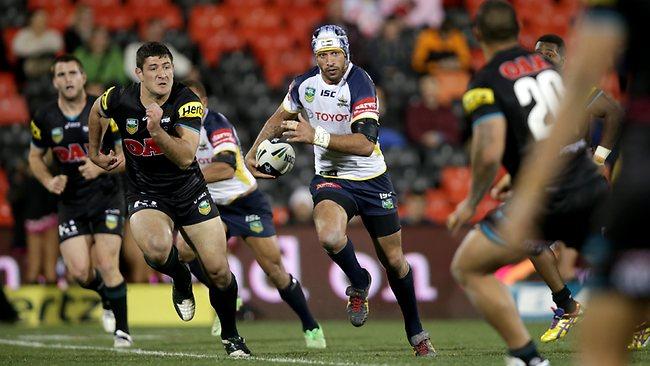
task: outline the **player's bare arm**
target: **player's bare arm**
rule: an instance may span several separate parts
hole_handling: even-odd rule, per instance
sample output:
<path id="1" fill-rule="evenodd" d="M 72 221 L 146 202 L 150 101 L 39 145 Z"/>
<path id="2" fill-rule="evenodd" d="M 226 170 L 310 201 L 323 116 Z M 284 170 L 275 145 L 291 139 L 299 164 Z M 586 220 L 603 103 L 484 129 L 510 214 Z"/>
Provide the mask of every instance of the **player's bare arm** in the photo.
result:
<path id="1" fill-rule="evenodd" d="M 202 168 L 202 172 L 207 183 L 211 183 L 230 179 L 234 176 L 236 169 L 236 155 L 231 151 L 222 151 L 214 157 L 222 161 L 215 161 Z"/>
<path id="2" fill-rule="evenodd" d="M 100 108 L 100 97 L 94 103 L 89 113 L 88 120 L 88 137 L 89 141 L 88 156 L 93 163 L 99 167 L 107 171 L 110 171 L 124 165 L 124 158 L 123 154 L 117 154 L 112 149 L 108 154 L 104 154 L 99 150 L 102 142 L 103 136 L 109 124 L 109 120 L 101 117 Z"/>
<path id="3" fill-rule="evenodd" d="M 371 141 L 367 136 L 362 133 L 355 133 L 344 135 L 328 134 L 329 140 L 327 144 L 327 149 L 353 155 L 368 156 L 372 155 L 375 147 L 375 143 Z M 282 121 L 281 127 L 284 130 L 283 135 L 290 142 L 298 142 L 310 144 L 319 145 L 319 139 L 323 139 L 317 136 L 317 130 L 312 127 L 304 118 L 301 114 L 298 114 L 299 121 Z"/>
<path id="4" fill-rule="evenodd" d="M 67 175 L 62 175 L 52 176 L 45 162 L 45 155 L 47 151 L 31 144 L 30 148 L 28 158 L 30 168 L 33 174 L 46 189 L 52 193 L 59 195 L 64 191 L 67 181 Z"/>
<path id="5" fill-rule="evenodd" d="M 186 169 L 192 164 L 199 142 L 199 134 L 181 126 L 176 126 L 176 131 L 180 137 L 171 136 L 162 128 L 160 124 L 163 112 L 158 103 L 152 103 L 146 106 L 147 126 L 147 130 L 156 143 L 162 150 L 167 158 L 182 169 Z"/>
<path id="6" fill-rule="evenodd" d="M 471 162 L 472 178 L 470 191 L 468 197 L 459 204 L 456 209 L 449 217 L 447 223 L 448 228 L 455 234 L 461 226 L 469 221 L 473 217 L 479 203 L 488 191 L 494 180 L 499 169 L 505 148 L 506 128 L 506 122 L 503 116 L 498 116 L 482 122 L 477 125 L 473 128 L 473 136 L 471 152 Z"/>
<path id="7" fill-rule="evenodd" d="M 260 172 L 257 168 L 257 163 L 255 157 L 255 153 L 260 143 L 265 140 L 281 136 L 283 131 L 282 124 L 285 121 L 296 119 L 296 114 L 286 111 L 281 104 L 269 119 L 268 119 L 259 133 L 253 145 L 246 155 L 245 159 L 245 163 L 247 167 L 255 177 L 260 178 L 272 179 L 276 177 Z"/>
<path id="8" fill-rule="evenodd" d="M 587 111 L 591 116 L 598 117 L 603 119 L 603 129 L 601 141 L 594 155 L 594 160 L 598 165 L 603 165 L 618 138 L 624 113 L 622 106 L 608 94 L 601 90 L 598 94 L 587 107 Z"/>
<path id="9" fill-rule="evenodd" d="M 557 170 L 566 164 L 566 155 L 559 154 L 562 147 L 575 140 L 576 123 L 580 124 L 578 130 L 583 130 L 588 120 L 586 108 L 574 108 L 587 99 L 592 85 L 596 84 L 601 76 L 612 66 L 623 39 L 620 28 L 596 24 L 592 21 L 580 25 L 576 37 L 576 50 L 574 59 L 566 73 L 567 92 L 560 107 L 557 120 L 549 138 L 538 143 L 528 156 L 515 184 L 515 192 L 511 208 L 511 219 L 501 232 L 509 235 L 508 242 L 517 245 L 524 242 L 523 239 L 530 236 L 529 224 L 536 215 L 543 198 L 544 188 Z"/>

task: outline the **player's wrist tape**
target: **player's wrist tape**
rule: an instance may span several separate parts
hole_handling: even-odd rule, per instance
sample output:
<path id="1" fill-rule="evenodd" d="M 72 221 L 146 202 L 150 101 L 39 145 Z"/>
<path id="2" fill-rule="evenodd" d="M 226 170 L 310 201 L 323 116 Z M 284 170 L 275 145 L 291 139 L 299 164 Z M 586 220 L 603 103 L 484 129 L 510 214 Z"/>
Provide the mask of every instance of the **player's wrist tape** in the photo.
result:
<path id="1" fill-rule="evenodd" d="M 598 146 L 594 154 L 593 160 L 599 165 L 603 165 L 611 152 L 612 151 L 602 146 Z"/>
<path id="2" fill-rule="evenodd" d="M 323 148 L 327 148 L 329 144 L 330 140 L 330 133 L 320 126 L 316 126 L 315 133 L 313 143 L 315 145 L 323 147 Z"/>

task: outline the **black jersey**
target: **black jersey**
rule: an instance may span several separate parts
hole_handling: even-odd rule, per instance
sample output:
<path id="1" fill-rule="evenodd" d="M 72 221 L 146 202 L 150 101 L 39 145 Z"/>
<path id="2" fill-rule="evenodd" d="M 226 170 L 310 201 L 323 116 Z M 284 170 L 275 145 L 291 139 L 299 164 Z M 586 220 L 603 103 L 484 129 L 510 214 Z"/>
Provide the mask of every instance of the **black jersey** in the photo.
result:
<path id="1" fill-rule="evenodd" d="M 179 200 L 195 196 L 200 191 L 205 189 L 206 183 L 195 159 L 188 169 L 183 170 L 166 157 L 147 130 L 146 111 L 140 100 L 141 83 L 134 83 L 127 87 L 116 86 L 109 89 L 101 96 L 100 108 L 103 115 L 114 119 L 120 131 L 126 163 L 126 172 L 129 192 Z M 179 126 L 199 132 L 203 108 L 199 98 L 188 88 L 182 84 L 174 83 L 169 98 L 161 107 L 163 114 L 160 122 L 163 129 L 172 136 L 178 136 L 175 127 Z"/>
<path id="2" fill-rule="evenodd" d="M 528 151 L 532 148 L 534 141 L 546 138 L 550 133 L 551 126 L 548 121 L 553 118 L 560 101 L 563 90 L 562 77 L 543 56 L 525 50 L 519 47 L 514 47 L 497 53 L 471 80 L 468 90 L 463 97 L 463 108 L 466 116 L 471 124 L 475 125 L 496 116 L 503 116 L 507 121 L 506 143 L 502 163 L 510 175 L 515 178 L 519 170 L 521 163 Z M 571 154 L 571 162 L 549 189 L 555 190 L 578 187 L 598 176 L 596 167 L 586 153 L 586 142 L 581 140 L 564 148 L 563 153 Z"/>
<path id="3" fill-rule="evenodd" d="M 79 168 L 82 164 L 82 158 L 87 157 L 88 145 L 88 116 L 96 97 L 88 96 L 85 107 L 79 115 L 72 117 L 64 115 L 55 100 L 45 105 L 36 112 L 30 125 L 32 137 L 32 144 L 41 149 L 52 149 L 54 159 L 59 166 L 61 173 L 67 176 L 68 180 L 64 191 L 61 195 L 61 199 L 64 204 L 71 204 L 87 202 L 89 198 L 99 191 L 114 191 L 115 195 L 119 190 L 119 185 L 115 176 L 111 174 L 103 174 L 92 180 L 87 180 L 79 173 Z M 102 147 L 103 151 L 114 149 L 115 144 L 120 142 L 116 124 L 111 120 L 111 125 L 106 134 Z"/>

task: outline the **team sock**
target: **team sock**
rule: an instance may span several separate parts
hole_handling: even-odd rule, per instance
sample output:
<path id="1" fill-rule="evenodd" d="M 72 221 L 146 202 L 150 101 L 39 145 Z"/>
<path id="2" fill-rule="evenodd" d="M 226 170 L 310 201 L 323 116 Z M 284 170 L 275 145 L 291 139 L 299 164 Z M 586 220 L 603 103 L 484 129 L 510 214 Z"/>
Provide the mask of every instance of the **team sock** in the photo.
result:
<path id="1" fill-rule="evenodd" d="M 521 359 L 523 361 L 528 365 L 530 361 L 537 357 L 538 358 L 542 359 L 541 355 L 538 352 L 535 344 L 534 344 L 532 340 L 524 346 L 520 348 L 516 349 L 512 349 L 508 351 L 511 356 Z"/>
<path id="2" fill-rule="evenodd" d="M 226 289 L 220 289 L 215 286 L 209 286 L 209 298 L 211 304 L 218 316 L 222 327 L 221 336 L 222 339 L 226 339 L 239 336 L 236 324 L 236 307 L 238 292 L 238 287 L 236 277 L 231 272 L 231 283 Z"/>
<path id="3" fill-rule="evenodd" d="M 127 286 L 125 281 L 114 287 L 110 287 L 106 286 L 105 289 L 106 296 L 110 301 L 113 312 L 115 316 L 116 326 L 116 330 L 121 330 L 128 334 L 129 332 L 127 316 Z"/>
<path id="4" fill-rule="evenodd" d="M 358 289 L 364 289 L 368 286 L 369 282 L 368 276 L 359 263 L 354 252 L 354 247 L 349 238 L 346 244 L 338 253 L 332 253 L 328 252 L 328 254 L 333 261 L 337 264 L 346 275 L 350 281 L 352 287 Z"/>
<path id="5" fill-rule="evenodd" d="M 313 317 L 307 305 L 304 293 L 298 280 L 291 275 L 290 276 L 290 282 L 288 286 L 283 289 L 277 289 L 281 297 L 292 309 L 299 317 L 302 323 L 303 331 L 310 330 L 318 328 L 318 324 Z"/>
<path id="6" fill-rule="evenodd" d="M 207 287 L 212 287 L 211 282 L 203 270 L 201 262 L 200 262 L 198 258 L 193 260 L 188 263 L 190 271 L 197 279 L 198 280 Z"/>
<path id="7" fill-rule="evenodd" d="M 403 315 L 406 334 L 409 339 L 413 336 L 422 332 L 423 330 L 419 316 L 416 299 L 412 271 L 410 267 L 409 270 L 405 276 L 400 279 L 393 273 L 389 271 L 387 275 L 390 287 L 395 295 Z"/>
<path id="8" fill-rule="evenodd" d="M 105 290 L 105 285 L 99 271 L 95 269 L 94 272 L 94 279 L 90 281 L 90 282 L 86 284 L 80 283 L 80 286 L 83 288 L 95 291 L 99 294 L 102 302 L 103 309 L 107 310 L 111 309 L 110 302 L 106 295 Z"/>
<path id="9" fill-rule="evenodd" d="M 577 309 L 576 301 L 572 297 L 571 292 L 565 284 L 562 290 L 552 294 L 553 300 L 558 307 L 563 309 L 567 313 L 572 313 Z"/>
<path id="10" fill-rule="evenodd" d="M 161 265 L 152 261 L 145 256 L 145 260 L 150 267 L 157 271 L 167 275 L 173 279 L 175 287 L 184 291 L 190 288 L 191 282 L 191 274 L 185 265 L 178 259 L 178 251 L 175 246 L 172 246 L 169 256 L 165 263 Z"/>

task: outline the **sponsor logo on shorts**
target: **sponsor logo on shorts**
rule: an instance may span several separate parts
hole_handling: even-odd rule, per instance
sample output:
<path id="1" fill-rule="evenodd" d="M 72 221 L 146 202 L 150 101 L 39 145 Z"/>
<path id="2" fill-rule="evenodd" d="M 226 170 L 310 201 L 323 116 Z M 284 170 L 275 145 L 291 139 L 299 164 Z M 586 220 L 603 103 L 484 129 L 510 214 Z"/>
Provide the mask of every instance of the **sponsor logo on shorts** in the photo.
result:
<path id="1" fill-rule="evenodd" d="M 63 128 L 59 127 L 52 129 L 51 133 L 52 139 L 55 143 L 59 143 L 63 140 L 63 136 L 64 132 Z"/>
<path id="2" fill-rule="evenodd" d="M 315 88 L 311 87 L 307 87 L 305 90 L 305 100 L 310 103 L 314 101 L 315 93 Z"/>
<path id="3" fill-rule="evenodd" d="M 209 201 L 208 200 L 204 200 L 200 202 L 198 206 L 198 210 L 201 215 L 208 215 L 211 211 L 211 206 Z"/>
<path id="4" fill-rule="evenodd" d="M 324 188 L 341 189 L 343 188 L 338 184 L 333 182 L 323 182 L 316 185 L 316 190 L 319 190 Z"/>
<path id="5" fill-rule="evenodd" d="M 67 222 L 63 222 L 58 226 L 59 234 L 60 237 L 64 237 L 77 235 L 79 231 L 78 230 L 76 223 L 74 220 L 68 220 Z"/>
<path id="6" fill-rule="evenodd" d="M 110 230 L 114 230 L 118 226 L 119 218 L 117 215 L 112 214 L 108 214 L 107 216 L 106 214 L 105 223 L 106 227 Z"/>
<path id="7" fill-rule="evenodd" d="M 157 208 L 158 206 L 157 202 L 152 200 L 138 200 L 133 204 L 133 208 L 135 209 L 142 208 Z"/>
<path id="8" fill-rule="evenodd" d="M 387 210 L 394 209 L 394 204 L 392 200 L 393 199 L 388 198 L 382 200 L 382 207 Z"/>
<path id="9" fill-rule="evenodd" d="M 138 131 L 139 123 L 137 119 L 133 118 L 128 118 L 126 121 L 126 129 L 129 134 L 134 134 Z"/>

